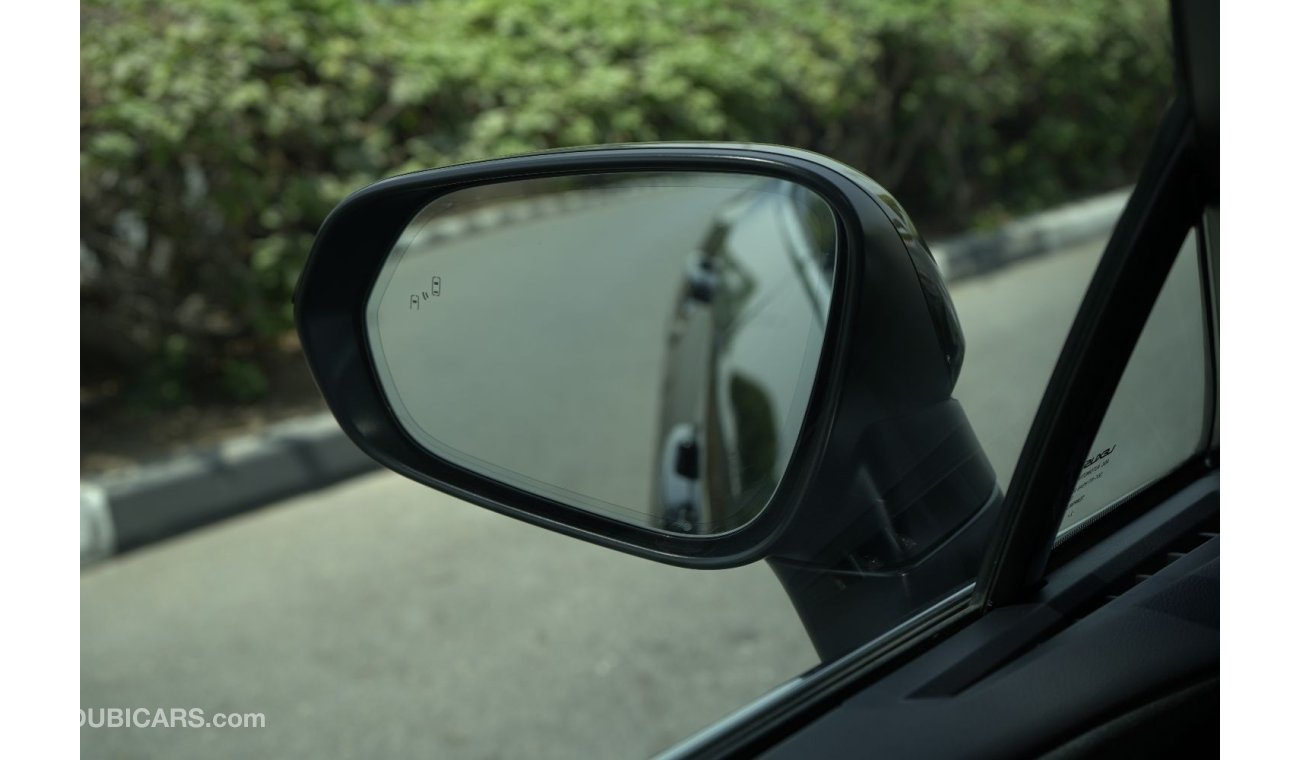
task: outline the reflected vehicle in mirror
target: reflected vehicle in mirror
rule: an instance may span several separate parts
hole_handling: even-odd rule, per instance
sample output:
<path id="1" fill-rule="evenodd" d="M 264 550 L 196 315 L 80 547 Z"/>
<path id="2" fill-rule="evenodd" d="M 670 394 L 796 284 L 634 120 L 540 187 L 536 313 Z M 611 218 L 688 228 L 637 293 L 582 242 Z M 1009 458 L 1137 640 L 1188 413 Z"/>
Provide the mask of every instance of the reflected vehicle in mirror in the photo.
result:
<path id="1" fill-rule="evenodd" d="M 789 399 L 807 399 L 809 354 L 820 349 L 829 307 L 835 258 L 835 218 L 829 206 L 811 190 L 791 182 L 767 181 L 744 193 L 716 215 L 697 251 L 690 255 L 668 332 L 668 355 L 663 380 L 657 489 L 653 501 L 658 523 L 669 529 L 686 533 L 724 531 L 742 524 L 768 500 L 789 458 L 804 409 L 790 406 Z"/>

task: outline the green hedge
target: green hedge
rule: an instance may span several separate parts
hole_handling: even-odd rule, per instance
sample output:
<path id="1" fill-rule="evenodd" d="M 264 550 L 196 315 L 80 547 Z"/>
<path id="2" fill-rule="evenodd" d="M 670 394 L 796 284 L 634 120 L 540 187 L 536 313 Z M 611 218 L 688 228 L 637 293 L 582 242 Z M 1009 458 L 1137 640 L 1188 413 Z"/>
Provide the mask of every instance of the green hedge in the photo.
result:
<path id="1" fill-rule="evenodd" d="M 384 176 L 464 160 L 575 144 L 655 140 L 744 140 L 804 146 L 856 165 L 895 191 L 930 237 L 1131 182 L 1170 90 L 1164 4 L 1156 0 L 1091 0 L 1078 2 L 846 0 L 812 3 L 769 0 L 442 0 L 424 3 L 356 4 L 339 0 L 86 0 L 82 1 L 81 184 L 83 382 L 113 380 L 152 401 L 178 401 L 191 394 L 255 397 L 265 386 L 259 363 L 290 326 L 290 291 L 321 219 L 347 192 Z"/>

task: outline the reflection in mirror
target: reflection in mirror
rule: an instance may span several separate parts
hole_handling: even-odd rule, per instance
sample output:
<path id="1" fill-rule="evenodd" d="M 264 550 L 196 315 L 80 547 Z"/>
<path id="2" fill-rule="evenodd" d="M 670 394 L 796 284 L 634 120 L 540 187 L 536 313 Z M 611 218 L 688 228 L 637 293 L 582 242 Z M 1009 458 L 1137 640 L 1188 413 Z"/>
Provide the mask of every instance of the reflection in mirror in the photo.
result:
<path id="1" fill-rule="evenodd" d="M 511 181 L 453 191 L 419 211 L 390 253 L 368 300 L 365 323 L 375 369 L 395 417 L 411 439 L 437 457 L 524 491 L 626 522 L 677 533 L 718 534 L 743 526 L 763 510 L 783 476 L 803 422 L 823 342 L 835 259 L 836 223 L 830 207 L 814 192 L 785 180 L 743 174 L 626 172 Z"/>

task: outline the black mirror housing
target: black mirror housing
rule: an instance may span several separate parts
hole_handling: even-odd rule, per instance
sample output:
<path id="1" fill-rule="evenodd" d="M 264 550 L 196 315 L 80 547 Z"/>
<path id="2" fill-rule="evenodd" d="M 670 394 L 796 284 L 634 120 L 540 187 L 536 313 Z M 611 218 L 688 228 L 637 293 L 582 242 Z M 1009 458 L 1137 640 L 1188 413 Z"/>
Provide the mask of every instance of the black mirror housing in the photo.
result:
<path id="1" fill-rule="evenodd" d="M 961 367 L 965 340 L 933 256 L 897 201 L 867 176 L 828 158 L 802 150 L 746 144 L 635 144 L 556 151 L 453 166 L 386 179 L 352 194 L 331 213 L 319 232 L 295 293 L 295 319 L 308 365 L 330 409 L 351 440 L 382 465 L 416 481 L 497 512 L 600 545 L 669 564 L 700 568 L 732 567 L 769 557 L 796 563 L 834 563 L 860 549 L 873 555 L 862 561 L 898 568 L 918 560 L 983 512 L 997 492 L 992 472 L 951 393 Z M 448 193 L 502 181 L 615 172 L 704 172 L 749 175 L 788 181 L 813 191 L 829 204 L 836 220 L 835 261 L 825 335 L 807 406 L 788 464 L 766 507 L 743 526 L 714 535 L 689 535 L 613 519 L 518 487 L 436 456 L 413 440 L 398 422 L 367 348 L 366 301 L 390 251 L 419 210 Z M 901 530 L 909 534 L 901 543 L 889 537 Z"/>

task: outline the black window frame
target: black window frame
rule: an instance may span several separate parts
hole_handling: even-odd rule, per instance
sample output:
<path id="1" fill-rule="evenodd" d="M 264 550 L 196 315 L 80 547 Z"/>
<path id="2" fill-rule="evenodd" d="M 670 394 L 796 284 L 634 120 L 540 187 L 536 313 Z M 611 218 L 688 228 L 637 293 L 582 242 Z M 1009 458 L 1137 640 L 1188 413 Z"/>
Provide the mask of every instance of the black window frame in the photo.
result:
<path id="1" fill-rule="evenodd" d="M 1210 196 L 1198 162 L 1194 119 L 1186 102 L 1179 97 L 1169 108 L 1135 189 L 1105 249 L 1058 359 L 1010 482 L 1001 514 L 977 582 L 977 604 L 985 610 L 1021 601 L 1038 586 L 1046 570 L 1076 480 L 1149 315 L 1189 231 L 1198 227 Z M 1079 536 L 1101 533 L 1081 530 Z M 1204 449 L 1193 459 L 1201 461 Z"/>

